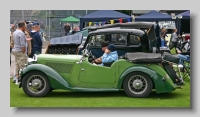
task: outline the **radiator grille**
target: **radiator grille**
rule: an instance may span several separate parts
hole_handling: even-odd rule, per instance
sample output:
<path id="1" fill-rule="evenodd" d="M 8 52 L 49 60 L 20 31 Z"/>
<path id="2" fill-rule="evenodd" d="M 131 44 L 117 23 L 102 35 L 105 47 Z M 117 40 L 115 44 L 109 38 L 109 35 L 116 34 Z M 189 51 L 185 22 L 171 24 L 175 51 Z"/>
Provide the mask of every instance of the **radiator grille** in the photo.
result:
<path id="1" fill-rule="evenodd" d="M 73 69 L 73 64 L 68 64 L 70 63 L 66 64 L 62 62 L 63 63 L 59 62 L 46 62 L 46 65 L 52 68 L 56 71 L 60 73 L 71 73 L 72 67 Z"/>

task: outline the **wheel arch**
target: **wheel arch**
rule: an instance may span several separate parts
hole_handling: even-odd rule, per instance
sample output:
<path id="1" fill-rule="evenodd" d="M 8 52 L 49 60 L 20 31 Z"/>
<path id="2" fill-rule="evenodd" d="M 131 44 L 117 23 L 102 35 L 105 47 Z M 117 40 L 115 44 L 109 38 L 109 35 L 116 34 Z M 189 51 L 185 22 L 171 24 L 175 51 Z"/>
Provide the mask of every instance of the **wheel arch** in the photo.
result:
<path id="1" fill-rule="evenodd" d="M 156 90 L 156 92 L 163 92 L 163 91 L 165 88 L 165 86 L 161 84 L 165 83 L 162 81 L 162 76 L 157 73 L 154 71 L 146 67 L 138 66 L 136 67 L 131 67 L 125 70 L 120 77 L 119 80 L 117 88 L 119 89 L 123 88 L 123 83 L 126 76 L 134 72 L 141 72 L 147 75 L 151 78 L 153 84 L 153 88 L 157 89 Z"/>
<path id="2" fill-rule="evenodd" d="M 137 71 L 133 71 L 127 74 L 126 75 L 123 79 L 122 84 L 121 82 L 121 87 L 123 90 L 123 86 L 124 80 L 126 77 L 127 76 L 132 73 L 136 72 L 140 72 L 144 74 L 149 76 L 149 74 L 147 74 L 147 73 L 142 71 L 136 70 Z M 153 89 L 155 89 L 155 84 L 152 78 L 150 77 L 153 84 Z"/>
<path id="3" fill-rule="evenodd" d="M 149 76 L 150 76 L 151 79 L 153 83 L 153 87 L 155 87 L 155 83 L 154 82 L 152 74 L 153 76 L 152 72 L 156 72 L 154 71 L 152 71 L 152 70 L 145 67 L 140 67 L 136 66 L 138 67 L 133 67 L 129 68 L 123 72 L 121 76 L 120 77 L 118 84 L 118 88 L 123 88 L 123 84 L 125 77 L 134 72 L 140 72 L 145 74 Z M 155 73 L 154 74 L 155 76 Z"/>
<path id="4" fill-rule="evenodd" d="M 23 80 L 24 76 L 31 72 L 36 71 L 41 72 L 45 74 L 49 80 L 51 88 L 56 89 L 67 89 L 71 87 L 71 86 L 68 81 L 67 81 L 61 76 L 53 69 L 47 66 L 39 64 L 34 64 L 30 65 L 22 71 L 20 75 L 21 77 L 21 81 Z"/>

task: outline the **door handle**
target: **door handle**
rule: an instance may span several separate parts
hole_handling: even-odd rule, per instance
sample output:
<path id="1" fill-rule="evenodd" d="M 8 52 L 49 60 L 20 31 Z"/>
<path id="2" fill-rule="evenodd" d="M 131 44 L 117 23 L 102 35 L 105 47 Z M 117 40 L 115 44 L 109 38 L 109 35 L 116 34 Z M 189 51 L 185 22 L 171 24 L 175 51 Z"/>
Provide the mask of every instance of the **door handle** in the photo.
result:
<path id="1" fill-rule="evenodd" d="M 80 70 L 84 71 L 86 69 L 83 68 Z"/>

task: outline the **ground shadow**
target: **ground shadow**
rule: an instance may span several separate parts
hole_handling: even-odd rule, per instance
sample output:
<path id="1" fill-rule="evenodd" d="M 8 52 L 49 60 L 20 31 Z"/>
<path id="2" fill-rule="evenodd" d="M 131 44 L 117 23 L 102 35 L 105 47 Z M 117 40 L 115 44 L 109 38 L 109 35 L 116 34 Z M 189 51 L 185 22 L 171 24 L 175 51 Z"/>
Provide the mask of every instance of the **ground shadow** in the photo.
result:
<path id="1" fill-rule="evenodd" d="M 124 91 L 114 92 L 77 92 L 61 91 L 53 91 L 51 92 L 44 97 L 53 98 L 57 97 L 62 98 L 95 98 L 112 97 L 125 97 L 129 98 L 128 97 L 125 93 Z M 164 99 L 171 99 L 181 97 L 181 95 L 177 92 L 166 93 L 158 94 L 154 91 L 152 91 L 148 97 L 145 98 L 154 99 L 159 99 L 157 98 Z M 24 94 L 20 94 L 24 97 L 25 97 L 27 96 L 23 93 Z"/>

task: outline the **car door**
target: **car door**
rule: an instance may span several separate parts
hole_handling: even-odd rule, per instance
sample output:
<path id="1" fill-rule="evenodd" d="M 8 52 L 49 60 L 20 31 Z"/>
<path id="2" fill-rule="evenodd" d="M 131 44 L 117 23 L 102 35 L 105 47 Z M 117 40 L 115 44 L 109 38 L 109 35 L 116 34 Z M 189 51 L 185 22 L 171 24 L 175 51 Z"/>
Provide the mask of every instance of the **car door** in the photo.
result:
<path id="1" fill-rule="evenodd" d="M 114 64 L 110 67 L 103 66 L 97 65 L 92 64 L 87 61 L 83 61 L 85 62 L 81 63 L 81 70 L 79 74 L 79 81 L 83 83 L 101 84 L 114 84 L 116 80 L 116 70 L 115 72 L 116 67 L 114 66 L 117 66 L 113 63 Z"/>

